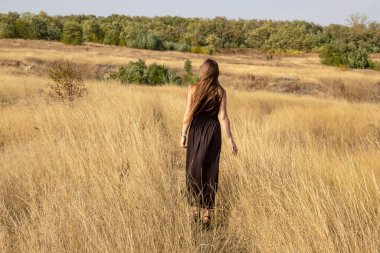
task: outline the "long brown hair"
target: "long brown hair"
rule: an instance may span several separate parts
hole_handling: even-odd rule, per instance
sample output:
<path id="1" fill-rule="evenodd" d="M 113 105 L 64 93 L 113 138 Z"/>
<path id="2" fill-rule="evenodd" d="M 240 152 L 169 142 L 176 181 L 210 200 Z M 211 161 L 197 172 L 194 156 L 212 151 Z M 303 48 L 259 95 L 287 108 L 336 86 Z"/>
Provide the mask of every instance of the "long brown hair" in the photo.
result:
<path id="1" fill-rule="evenodd" d="M 195 83 L 190 86 L 194 87 L 195 85 L 195 90 L 192 97 L 192 101 L 191 105 L 190 110 L 186 119 L 185 122 L 187 122 L 207 105 L 207 104 L 212 103 L 210 108 L 205 110 L 212 110 L 216 106 L 218 106 L 221 101 L 221 97 L 219 97 L 219 104 L 216 99 L 218 94 L 218 87 L 221 87 L 223 89 L 220 84 L 218 79 L 219 75 L 219 67 L 216 61 L 208 57 L 203 63 L 200 68 L 200 73 L 199 80 Z M 197 110 L 201 103 L 205 98 L 205 102 L 201 106 L 200 110 Z"/>

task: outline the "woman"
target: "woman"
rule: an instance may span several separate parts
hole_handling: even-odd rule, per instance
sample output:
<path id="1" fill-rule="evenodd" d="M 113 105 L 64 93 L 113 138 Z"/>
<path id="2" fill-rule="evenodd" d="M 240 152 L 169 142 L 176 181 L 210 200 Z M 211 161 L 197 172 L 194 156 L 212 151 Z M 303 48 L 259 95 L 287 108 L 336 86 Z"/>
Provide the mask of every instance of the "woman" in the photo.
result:
<path id="1" fill-rule="evenodd" d="M 180 144 L 183 148 L 187 148 L 186 157 L 186 185 L 188 192 L 188 202 L 193 208 L 194 220 L 200 219 L 199 206 L 203 209 L 203 214 L 202 223 L 205 227 L 209 227 L 211 220 L 209 211 L 215 208 L 215 196 L 217 189 L 218 183 L 219 161 L 222 142 L 221 137 L 221 128 L 220 124 L 222 124 L 229 141 L 232 150 L 232 154 L 237 154 L 237 148 L 230 130 L 230 122 L 227 114 L 226 103 L 226 91 L 220 84 L 218 80 L 219 72 L 219 68 L 217 62 L 212 59 L 206 59 L 200 68 L 199 77 L 199 81 L 189 86 L 187 100 L 187 104 L 183 122 Z M 186 145 L 187 129 L 188 131 L 187 147 Z"/>

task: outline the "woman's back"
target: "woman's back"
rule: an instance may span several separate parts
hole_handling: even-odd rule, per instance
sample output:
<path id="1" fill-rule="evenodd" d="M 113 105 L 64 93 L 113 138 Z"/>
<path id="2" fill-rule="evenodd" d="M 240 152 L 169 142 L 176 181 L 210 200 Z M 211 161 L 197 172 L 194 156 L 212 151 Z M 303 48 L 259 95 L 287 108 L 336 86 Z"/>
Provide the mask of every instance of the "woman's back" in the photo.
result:
<path id="1" fill-rule="evenodd" d="M 221 95 L 223 91 L 222 88 L 218 88 L 218 91 L 215 97 L 211 100 L 206 103 L 207 97 L 203 98 L 200 103 L 197 109 L 194 114 L 194 118 L 197 118 L 202 117 L 202 118 L 206 117 L 213 118 L 217 117 L 219 111 L 221 100 Z"/>

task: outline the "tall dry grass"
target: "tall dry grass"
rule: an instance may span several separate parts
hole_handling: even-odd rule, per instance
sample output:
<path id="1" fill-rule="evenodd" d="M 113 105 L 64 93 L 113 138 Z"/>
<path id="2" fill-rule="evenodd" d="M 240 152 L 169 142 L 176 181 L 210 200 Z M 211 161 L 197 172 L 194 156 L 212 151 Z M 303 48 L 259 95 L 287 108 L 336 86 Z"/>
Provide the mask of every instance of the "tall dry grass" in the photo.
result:
<path id="1" fill-rule="evenodd" d="M 37 92 L 48 81 L 42 78 L 17 76 L 2 71 L 0 120 L 0 250 L 7 252 L 380 252 L 380 108 L 378 104 L 360 103 L 259 92 L 238 91 L 227 88 L 229 113 L 239 153 L 236 157 L 231 155 L 227 141 L 223 141 L 216 209 L 213 215 L 214 228 L 210 231 L 203 231 L 191 223 L 190 210 L 184 198 L 185 153 L 179 146 L 179 132 L 186 102 L 186 88 L 172 86 L 150 87 L 101 82 L 88 83 L 90 92 L 87 98 L 72 104 L 46 103 Z"/>

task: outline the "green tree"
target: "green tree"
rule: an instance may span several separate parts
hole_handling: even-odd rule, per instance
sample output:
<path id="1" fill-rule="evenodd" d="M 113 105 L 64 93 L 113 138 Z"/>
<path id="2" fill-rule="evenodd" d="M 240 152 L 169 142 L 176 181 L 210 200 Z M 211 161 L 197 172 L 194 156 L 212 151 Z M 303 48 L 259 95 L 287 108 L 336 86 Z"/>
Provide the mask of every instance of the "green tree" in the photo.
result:
<path id="1" fill-rule="evenodd" d="M 85 20 L 83 23 L 83 37 L 84 41 L 99 43 L 103 42 L 104 38 L 104 34 L 100 26 L 96 20 L 95 19 L 91 19 L 89 20 Z"/>
<path id="2" fill-rule="evenodd" d="M 160 50 L 164 49 L 164 46 L 161 40 L 155 34 L 140 26 L 136 26 L 132 29 L 131 29 L 125 33 L 126 35 L 126 46 L 134 48 L 146 49 L 155 50 Z"/>
<path id="3" fill-rule="evenodd" d="M 119 21 L 114 21 L 110 23 L 109 23 L 103 28 L 104 32 L 104 36 L 103 43 L 109 45 L 119 45 L 120 43 L 120 35 L 122 30 L 122 26 Z"/>
<path id="4" fill-rule="evenodd" d="M 20 18 L 15 21 L 15 28 L 17 36 L 17 37 L 25 39 L 30 39 L 32 38 L 30 26 L 30 22 L 24 17 Z"/>
<path id="5" fill-rule="evenodd" d="M 309 23 L 302 21 L 287 21 L 273 31 L 270 36 L 266 42 L 268 43 L 270 48 L 274 49 L 291 50 L 310 51 L 315 47 L 319 46 L 317 32 L 322 30 L 322 27 L 318 27 Z"/>
<path id="6" fill-rule="evenodd" d="M 346 26 L 337 24 L 333 24 L 326 26 L 323 30 L 323 32 L 327 39 L 328 39 L 327 42 L 328 43 L 332 41 L 338 41 L 336 40 L 343 41 L 348 42 L 348 41 L 350 37 L 350 28 Z"/>
<path id="7" fill-rule="evenodd" d="M 74 21 L 66 21 L 64 24 L 63 29 L 62 42 L 66 43 L 64 44 L 69 44 L 78 45 L 83 43 L 83 34 L 82 27 L 78 22 Z"/>
<path id="8" fill-rule="evenodd" d="M 266 22 L 266 23 L 259 27 L 249 32 L 245 42 L 246 42 L 247 46 L 252 48 L 263 49 L 265 46 L 266 41 L 268 40 L 272 33 L 274 29 L 272 22 Z"/>
<path id="9" fill-rule="evenodd" d="M 16 32 L 14 25 L 3 22 L 0 22 L 0 38 L 15 38 L 17 33 Z"/>
<path id="10" fill-rule="evenodd" d="M 36 39 L 48 39 L 48 33 L 47 29 L 48 25 L 48 18 L 46 13 L 42 12 L 41 11 L 39 15 L 34 15 L 31 17 L 30 26 L 30 34 L 31 38 Z"/>
<path id="11" fill-rule="evenodd" d="M 219 47 L 221 45 L 221 41 L 219 37 L 218 37 L 214 34 L 209 34 L 206 39 L 207 46 L 208 45 L 214 47 Z"/>
<path id="12" fill-rule="evenodd" d="M 9 12 L 8 14 L 0 16 L 0 38 L 15 38 L 17 37 L 17 33 L 15 25 L 15 23 L 19 17 L 19 14 L 15 12 Z"/>
<path id="13" fill-rule="evenodd" d="M 62 23 L 58 20 L 54 19 L 50 19 L 47 25 L 47 39 L 50 40 L 61 40 L 62 31 L 63 27 Z"/>

